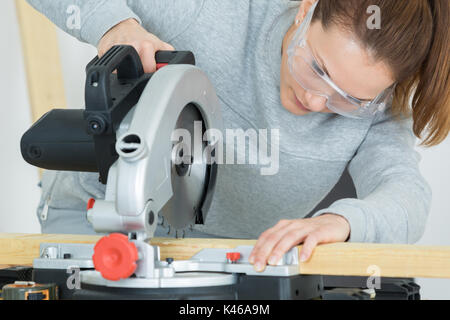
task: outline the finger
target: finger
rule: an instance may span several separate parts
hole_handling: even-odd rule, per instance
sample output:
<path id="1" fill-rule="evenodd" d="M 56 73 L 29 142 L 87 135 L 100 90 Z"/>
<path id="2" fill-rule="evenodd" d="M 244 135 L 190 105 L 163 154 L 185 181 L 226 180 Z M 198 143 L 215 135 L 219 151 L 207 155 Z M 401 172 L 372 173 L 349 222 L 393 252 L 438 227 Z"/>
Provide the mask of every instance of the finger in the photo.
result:
<path id="1" fill-rule="evenodd" d="M 275 226 L 269 229 L 268 229 L 261 234 L 251 253 L 249 257 L 249 261 L 252 265 L 254 263 L 254 259 L 258 252 L 267 240 L 267 239 L 272 233 L 277 232 L 288 225 L 292 223 L 292 220 L 280 220 Z"/>
<path id="2" fill-rule="evenodd" d="M 303 246 L 302 246 L 299 258 L 300 262 L 303 262 L 308 261 L 314 249 L 320 241 L 321 239 L 320 233 L 314 232 L 308 235 L 304 241 Z"/>
<path id="3" fill-rule="evenodd" d="M 268 262 L 271 265 L 276 265 L 285 253 L 287 252 L 295 246 L 303 241 L 308 235 L 309 230 L 304 228 L 302 229 L 296 229 L 292 230 L 283 237 L 273 249 L 270 255 Z"/>
<path id="4" fill-rule="evenodd" d="M 277 229 L 274 227 L 273 226 L 272 228 L 268 229 L 261 234 L 253 248 L 251 253 L 249 257 L 249 261 L 252 265 L 254 263 L 254 259 L 257 254 L 262 247 L 263 247 L 265 242 L 266 242 L 268 237 L 279 229 Z"/>
<path id="5" fill-rule="evenodd" d="M 161 50 L 171 51 L 175 51 L 175 48 L 171 45 L 165 42 L 162 42 L 162 45 Z"/>
<path id="6" fill-rule="evenodd" d="M 145 73 L 152 73 L 156 71 L 156 67 L 155 54 L 156 51 L 155 47 L 152 42 L 148 41 L 142 41 L 140 45 L 139 52 L 138 50 L 144 70 Z"/>
<path id="7" fill-rule="evenodd" d="M 290 232 L 298 228 L 298 225 L 292 223 L 288 225 L 288 226 L 270 234 L 267 238 L 265 242 L 259 248 L 255 253 L 254 260 L 255 261 L 254 266 L 256 271 L 263 271 L 267 263 L 267 261 L 274 247 Z"/>
<path id="8" fill-rule="evenodd" d="M 100 58 L 113 46 L 108 44 L 109 45 L 105 45 L 98 47 L 98 57 Z"/>

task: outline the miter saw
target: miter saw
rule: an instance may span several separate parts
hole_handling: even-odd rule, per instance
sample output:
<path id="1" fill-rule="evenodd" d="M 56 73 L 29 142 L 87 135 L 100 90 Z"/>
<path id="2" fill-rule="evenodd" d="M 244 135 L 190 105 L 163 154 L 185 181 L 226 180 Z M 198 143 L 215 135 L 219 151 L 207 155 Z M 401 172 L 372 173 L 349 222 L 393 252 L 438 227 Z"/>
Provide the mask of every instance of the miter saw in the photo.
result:
<path id="1" fill-rule="evenodd" d="M 222 129 L 221 109 L 215 91 L 207 76 L 196 65 L 192 52 L 172 51 L 156 52 L 157 72 L 145 75 L 139 56 L 132 46 L 115 46 L 100 58 L 95 58 L 88 64 L 85 91 L 86 108 L 82 110 L 52 110 L 35 123 L 22 138 L 21 147 L 23 157 L 32 165 L 51 170 L 98 172 L 100 182 L 106 185 L 105 199 L 90 199 L 87 205 L 87 218 L 97 232 L 107 234 L 95 244 L 79 244 L 47 243 L 41 244 L 41 255 L 34 260 L 34 280 L 42 283 L 59 282 L 61 298 L 104 299 L 301 299 L 318 297 L 322 286 L 320 276 L 299 276 L 297 250 L 293 249 L 286 254 L 277 266 L 268 266 L 264 272 L 257 274 L 247 260 L 253 247 L 245 246 L 230 249 L 204 249 L 189 260 L 160 260 L 159 247 L 149 244 L 159 223 L 174 230 L 177 236 L 182 237 L 185 229 L 204 223 L 212 200 L 219 165 L 214 160 L 217 142 L 208 129 Z M 80 269 L 81 288 L 71 288 L 67 282 L 72 270 Z"/>

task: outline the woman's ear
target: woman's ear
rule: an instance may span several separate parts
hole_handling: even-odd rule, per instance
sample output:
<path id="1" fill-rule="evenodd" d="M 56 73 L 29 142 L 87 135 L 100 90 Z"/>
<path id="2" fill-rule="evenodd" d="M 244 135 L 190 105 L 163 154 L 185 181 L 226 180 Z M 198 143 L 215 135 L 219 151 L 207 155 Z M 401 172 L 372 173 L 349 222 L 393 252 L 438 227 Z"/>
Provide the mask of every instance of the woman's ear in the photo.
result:
<path id="1" fill-rule="evenodd" d="M 298 25 L 302 22 L 305 17 L 307 13 L 311 7 L 317 0 L 302 0 L 302 1 L 299 8 L 299 12 L 298 12 L 295 20 L 295 24 Z"/>

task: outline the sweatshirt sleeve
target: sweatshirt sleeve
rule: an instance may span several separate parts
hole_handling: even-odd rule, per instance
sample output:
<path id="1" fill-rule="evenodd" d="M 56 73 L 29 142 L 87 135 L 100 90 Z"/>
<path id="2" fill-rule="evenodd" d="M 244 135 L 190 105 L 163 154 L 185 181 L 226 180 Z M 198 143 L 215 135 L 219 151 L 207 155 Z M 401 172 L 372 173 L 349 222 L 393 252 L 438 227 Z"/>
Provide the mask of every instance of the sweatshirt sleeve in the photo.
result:
<path id="1" fill-rule="evenodd" d="M 42 13 L 60 28 L 79 40 L 90 44 L 96 46 L 104 34 L 111 28 L 122 21 L 131 18 L 135 18 L 140 24 L 142 20 L 131 10 L 127 4 L 126 0 L 32 0 L 27 0 L 34 8 Z"/>
<path id="2" fill-rule="evenodd" d="M 106 32 L 120 22 L 133 17 L 148 31 L 168 43 L 189 28 L 191 24 L 195 22 L 204 5 L 205 0 L 101 0 L 27 0 L 32 6 L 46 16 L 61 29 L 82 41 L 96 46 Z M 78 27 L 74 27 L 74 20 L 78 15 L 80 22 Z"/>
<path id="3" fill-rule="evenodd" d="M 313 216 L 317 216 L 326 213 L 333 213 L 345 217 L 349 222 L 351 229 L 349 241 L 354 242 L 403 243 L 416 243 L 423 234 L 431 204 L 431 189 L 420 173 L 419 166 L 420 156 L 414 149 L 416 139 L 412 131 L 412 118 L 395 119 L 385 113 L 373 123 L 364 141 L 360 146 L 356 154 L 349 164 L 349 172 L 354 182 L 358 199 L 342 199 L 335 202 L 328 208 L 318 211 Z"/>

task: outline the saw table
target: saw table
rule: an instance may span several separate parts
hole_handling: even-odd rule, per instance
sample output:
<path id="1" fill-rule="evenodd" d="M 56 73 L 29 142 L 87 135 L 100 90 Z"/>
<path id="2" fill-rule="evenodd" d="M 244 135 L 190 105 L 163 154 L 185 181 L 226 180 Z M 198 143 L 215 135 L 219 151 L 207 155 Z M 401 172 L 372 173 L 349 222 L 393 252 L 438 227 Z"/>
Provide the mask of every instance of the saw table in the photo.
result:
<path id="1" fill-rule="evenodd" d="M 295 267 L 298 269 L 296 286 L 288 287 L 293 284 L 289 282 L 272 283 L 272 291 L 278 285 L 285 286 L 278 289 L 288 295 L 277 299 L 307 299 L 321 297 L 325 299 L 367 299 L 371 297 L 362 290 L 367 288 L 367 279 L 374 275 L 373 266 L 377 267 L 380 272 L 377 276 L 381 278 L 381 290 L 375 290 L 377 299 L 415 299 L 420 298 L 418 287 L 411 278 L 450 278 L 450 246 L 430 246 L 356 243 L 336 243 L 319 245 L 308 262 L 300 263 Z M 101 237 L 97 236 L 62 235 L 18 234 L 7 234 L 0 234 L 0 264 L 4 268 L 18 265 L 32 267 L 34 259 L 40 256 L 40 250 L 41 244 L 49 243 L 88 244 L 94 245 Z M 254 245 L 255 241 L 251 240 L 225 239 L 173 239 L 153 238 L 151 244 L 160 247 L 160 260 L 187 261 L 204 249 L 222 249 L 233 251 L 238 247 Z M 253 300 L 264 299 L 260 293 L 266 292 L 268 287 L 266 282 L 265 289 L 242 292 L 243 298 Z M 64 283 L 70 275 L 63 268 L 62 287 L 62 298 L 72 298 L 76 289 L 68 290 Z M 137 298 L 133 295 L 127 296 L 121 295 L 120 299 Z M 275 299 L 275 297 L 266 295 L 266 299 Z M 20 280 L 32 280 L 30 272 L 27 279 Z M 300 250 L 302 246 L 297 246 L 295 250 Z M 195 299 L 194 295 L 186 298 Z M 230 295 L 222 297 L 229 299 Z M 321 288 L 313 287 L 314 284 Z"/>

